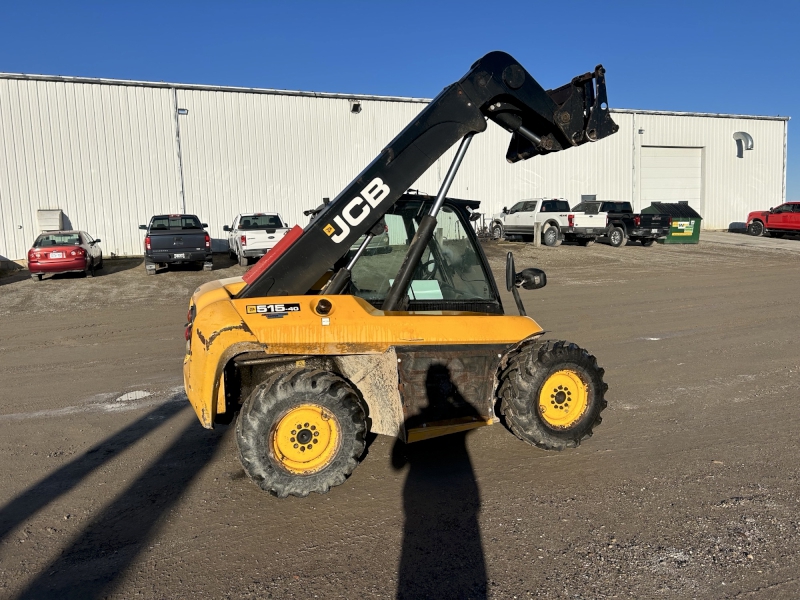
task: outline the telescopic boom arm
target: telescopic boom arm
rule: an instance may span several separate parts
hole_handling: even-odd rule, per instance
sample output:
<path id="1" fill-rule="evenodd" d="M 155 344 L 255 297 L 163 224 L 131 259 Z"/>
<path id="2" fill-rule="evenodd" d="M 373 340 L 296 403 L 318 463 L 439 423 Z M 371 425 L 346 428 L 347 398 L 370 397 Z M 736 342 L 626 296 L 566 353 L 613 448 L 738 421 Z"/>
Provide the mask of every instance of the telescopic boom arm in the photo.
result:
<path id="1" fill-rule="evenodd" d="M 277 249 L 244 275 L 246 285 L 236 298 L 305 294 L 347 252 L 359 237 L 368 233 L 405 191 L 454 144 L 469 134 L 484 132 L 487 117 L 512 134 L 506 158 L 511 163 L 602 139 L 618 130 L 608 111 L 603 67 L 598 65 L 594 72 L 575 77 L 569 84 L 546 92 L 515 59 L 503 52 L 492 52 L 477 61 L 461 80 L 447 87 L 332 201 L 318 209 L 314 218 L 301 232 L 298 227 L 282 248 Z M 398 290 L 395 295 L 402 295 L 406 290 Z"/>

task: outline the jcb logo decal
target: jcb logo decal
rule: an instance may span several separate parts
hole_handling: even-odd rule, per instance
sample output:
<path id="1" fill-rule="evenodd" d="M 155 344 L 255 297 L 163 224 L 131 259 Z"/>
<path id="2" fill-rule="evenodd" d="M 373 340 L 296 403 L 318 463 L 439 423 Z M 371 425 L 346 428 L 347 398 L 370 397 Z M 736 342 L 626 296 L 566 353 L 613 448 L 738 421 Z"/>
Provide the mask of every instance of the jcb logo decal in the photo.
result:
<path id="1" fill-rule="evenodd" d="M 379 178 L 375 178 L 362 190 L 360 195 L 356 197 L 346 204 L 341 214 L 334 217 L 333 222 L 326 225 L 322 230 L 336 243 L 340 243 L 350 234 L 350 227 L 359 225 L 377 205 L 389 195 L 391 189 Z"/>

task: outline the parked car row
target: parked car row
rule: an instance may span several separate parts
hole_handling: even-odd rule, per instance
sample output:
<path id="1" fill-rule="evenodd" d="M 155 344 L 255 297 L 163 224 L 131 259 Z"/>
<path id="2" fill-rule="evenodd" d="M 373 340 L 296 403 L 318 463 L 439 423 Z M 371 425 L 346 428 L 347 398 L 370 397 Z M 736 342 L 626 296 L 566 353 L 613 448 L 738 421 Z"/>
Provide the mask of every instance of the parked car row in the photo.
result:
<path id="1" fill-rule="evenodd" d="M 140 229 L 147 231 L 144 243 L 145 267 L 147 274 L 154 274 L 159 270 L 175 264 L 194 263 L 206 270 L 212 270 L 212 255 L 211 238 L 206 229 L 209 225 L 200 222 L 197 216 L 186 214 L 152 216 L 149 225 L 140 225 Z M 237 260 L 240 265 L 247 266 L 251 260 L 258 260 L 274 247 L 282 237 L 288 233 L 289 229 L 279 213 L 267 212 L 241 213 L 235 217 L 231 226 L 224 225 L 222 230 L 228 233 L 229 256 Z"/>
<path id="2" fill-rule="evenodd" d="M 558 246 L 564 241 L 576 242 L 584 246 L 592 245 L 599 237 L 607 237 L 611 246 L 618 247 L 624 245 L 628 239 L 650 247 L 657 239 L 668 236 L 671 220 L 667 214 L 635 214 L 630 202 L 604 201 L 584 201 L 571 208 L 565 199 L 538 198 L 520 201 L 511 207 L 493 215 L 490 229 L 494 239 L 533 241 L 536 224 L 541 224 L 541 242 L 550 247 Z"/>

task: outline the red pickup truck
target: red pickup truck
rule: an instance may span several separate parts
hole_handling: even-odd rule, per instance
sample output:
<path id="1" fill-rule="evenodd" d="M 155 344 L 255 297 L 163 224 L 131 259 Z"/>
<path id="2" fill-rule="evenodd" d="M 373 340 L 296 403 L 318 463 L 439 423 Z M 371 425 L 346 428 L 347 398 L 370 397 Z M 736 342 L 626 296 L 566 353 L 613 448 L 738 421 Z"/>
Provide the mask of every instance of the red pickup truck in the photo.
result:
<path id="1" fill-rule="evenodd" d="M 781 237 L 787 233 L 791 233 L 800 234 L 800 202 L 788 202 L 774 208 L 771 208 L 767 211 L 757 211 L 749 213 L 747 220 L 747 232 L 752 236 L 770 235 L 774 237 Z"/>

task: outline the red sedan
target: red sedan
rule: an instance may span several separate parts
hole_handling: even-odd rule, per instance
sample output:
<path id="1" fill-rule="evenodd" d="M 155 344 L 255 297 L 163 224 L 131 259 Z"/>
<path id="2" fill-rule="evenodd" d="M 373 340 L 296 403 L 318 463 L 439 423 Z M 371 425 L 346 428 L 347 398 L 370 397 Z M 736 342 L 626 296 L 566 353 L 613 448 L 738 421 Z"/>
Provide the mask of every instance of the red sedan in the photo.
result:
<path id="1" fill-rule="evenodd" d="M 81 272 L 92 277 L 96 269 L 102 268 L 103 264 L 102 251 L 98 245 L 101 240 L 92 238 L 88 233 L 80 231 L 57 231 L 44 233 L 38 236 L 28 254 L 28 268 L 34 280 L 41 280 L 44 274 L 50 274 L 72 272 Z"/>

